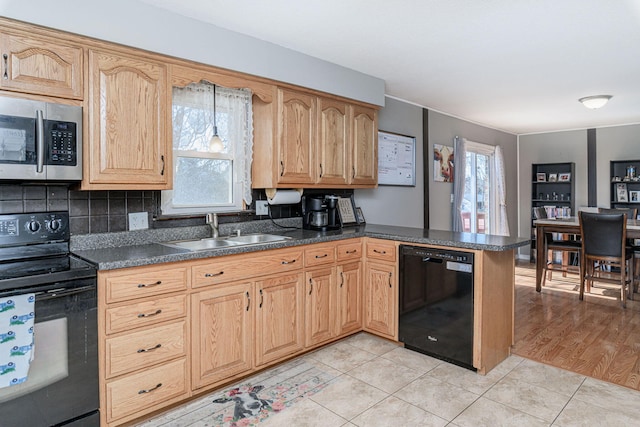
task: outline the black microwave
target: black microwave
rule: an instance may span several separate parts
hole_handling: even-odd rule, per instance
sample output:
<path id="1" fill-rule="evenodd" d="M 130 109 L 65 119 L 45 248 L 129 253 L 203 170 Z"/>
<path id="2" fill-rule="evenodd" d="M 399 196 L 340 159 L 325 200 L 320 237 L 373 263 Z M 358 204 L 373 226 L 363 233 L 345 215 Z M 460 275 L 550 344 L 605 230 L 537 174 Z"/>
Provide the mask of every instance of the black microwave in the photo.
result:
<path id="1" fill-rule="evenodd" d="M 82 107 L 77 106 L 0 96 L 0 181 L 78 181 L 82 179 Z"/>

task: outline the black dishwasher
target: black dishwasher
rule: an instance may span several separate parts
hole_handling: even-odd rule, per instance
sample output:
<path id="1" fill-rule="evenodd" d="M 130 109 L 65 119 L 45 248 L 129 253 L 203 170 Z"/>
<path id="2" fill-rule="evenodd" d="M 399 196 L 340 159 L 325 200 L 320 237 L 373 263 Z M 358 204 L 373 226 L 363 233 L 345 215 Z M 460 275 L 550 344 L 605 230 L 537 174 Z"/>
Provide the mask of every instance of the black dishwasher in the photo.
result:
<path id="1" fill-rule="evenodd" d="M 406 348 L 430 355 L 466 368 L 474 370 L 473 361 L 473 254 L 465 252 L 401 245 L 400 250 L 399 341 L 403 342 Z"/>

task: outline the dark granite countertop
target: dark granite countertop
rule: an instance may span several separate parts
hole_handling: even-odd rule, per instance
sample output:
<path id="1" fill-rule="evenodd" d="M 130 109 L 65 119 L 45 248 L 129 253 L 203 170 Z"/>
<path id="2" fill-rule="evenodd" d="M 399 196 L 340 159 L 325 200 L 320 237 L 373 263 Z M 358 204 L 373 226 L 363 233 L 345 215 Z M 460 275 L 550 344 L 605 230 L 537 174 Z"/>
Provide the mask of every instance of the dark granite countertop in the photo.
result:
<path id="1" fill-rule="evenodd" d="M 185 230 L 184 237 L 175 237 L 180 235 L 179 231 L 172 230 L 169 238 L 163 239 L 161 234 L 138 232 L 119 233 L 115 236 L 109 236 L 109 233 L 91 238 L 91 235 L 83 236 L 75 245 L 72 237 L 72 253 L 96 265 L 99 270 L 106 270 L 188 260 L 192 260 L 259 251 L 340 240 L 359 237 L 369 237 L 420 244 L 429 244 L 456 248 L 495 251 L 511 250 L 529 244 L 529 238 L 509 237 L 404 227 L 377 225 L 355 226 L 336 231 L 320 232 L 299 229 L 293 230 L 280 229 L 275 231 L 271 229 L 263 232 L 292 237 L 287 240 L 264 244 L 226 247 L 193 252 L 183 249 L 163 245 L 158 242 L 180 238 L 189 239 L 207 237 L 207 228 Z"/>

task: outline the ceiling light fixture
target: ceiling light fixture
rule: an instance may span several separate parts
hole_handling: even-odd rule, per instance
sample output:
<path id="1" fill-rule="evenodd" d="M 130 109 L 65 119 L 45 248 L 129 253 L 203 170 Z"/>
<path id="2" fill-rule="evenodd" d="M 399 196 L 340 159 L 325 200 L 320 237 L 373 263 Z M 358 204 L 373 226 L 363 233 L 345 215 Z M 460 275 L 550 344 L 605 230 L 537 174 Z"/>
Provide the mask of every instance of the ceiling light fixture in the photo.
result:
<path id="1" fill-rule="evenodd" d="M 218 153 L 222 152 L 224 149 L 224 144 L 222 140 L 218 134 L 216 122 L 216 86 L 214 83 L 213 88 L 213 122 L 214 120 L 213 129 L 213 135 L 210 141 L 209 145 L 209 149 L 211 152 Z"/>
<path id="2" fill-rule="evenodd" d="M 596 96 L 591 96 L 580 98 L 579 101 L 586 107 L 590 109 L 596 109 L 600 108 L 606 104 L 612 97 L 611 95 L 594 95 Z"/>

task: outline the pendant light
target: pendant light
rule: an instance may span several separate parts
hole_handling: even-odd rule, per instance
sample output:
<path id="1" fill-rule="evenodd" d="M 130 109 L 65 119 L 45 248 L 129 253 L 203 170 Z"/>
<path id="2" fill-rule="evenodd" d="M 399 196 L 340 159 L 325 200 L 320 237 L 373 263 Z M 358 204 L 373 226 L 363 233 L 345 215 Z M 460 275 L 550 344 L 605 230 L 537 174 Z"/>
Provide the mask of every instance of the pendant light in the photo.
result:
<path id="1" fill-rule="evenodd" d="M 218 134 L 216 122 L 216 86 L 214 83 L 213 88 L 213 135 L 209 143 L 209 149 L 211 152 L 218 153 L 222 152 L 224 149 L 224 144 L 222 140 Z"/>

